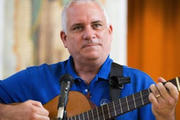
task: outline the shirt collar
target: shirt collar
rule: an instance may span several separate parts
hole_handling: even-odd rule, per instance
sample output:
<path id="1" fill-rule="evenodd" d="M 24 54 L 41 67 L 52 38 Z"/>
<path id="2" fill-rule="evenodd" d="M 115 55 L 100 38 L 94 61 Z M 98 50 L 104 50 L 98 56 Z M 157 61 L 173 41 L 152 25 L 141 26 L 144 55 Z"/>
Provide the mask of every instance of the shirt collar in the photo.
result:
<path id="1" fill-rule="evenodd" d="M 114 61 L 108 56 L 105 62 L 104 62 L 96 76 L 99 78 L 101 78 L 107 80 L 108 80 L 110 71 L 111 69 L 111 63 Z M 67 65 L 66 69 L 67 73 L 68 73 L 75 79 L 81 79 L 76 73 L 74 67 L 73 59 L 71 55 L 67 61 Z"/>
<path id="2" fill-rule="evenodd" d="M 108 80 L 110 71 L 111 71 L 111 65 L 113 61 L 109 56 L 108 56 L 106 60 L 101 67 L 97 75 L 98 78 L 100 78 Z"/>
<path id="3" fill-rule="evenodd" d="M 68 74 L 73 75 L 71 76 L 75 79 L 80 79 L 80 78 L 76 73 L 74 69 L 74 65 L 72 56 L 71 55 L 67 61 L 67 65 L 66 69 L 67 73 L 70 73 Z"/>

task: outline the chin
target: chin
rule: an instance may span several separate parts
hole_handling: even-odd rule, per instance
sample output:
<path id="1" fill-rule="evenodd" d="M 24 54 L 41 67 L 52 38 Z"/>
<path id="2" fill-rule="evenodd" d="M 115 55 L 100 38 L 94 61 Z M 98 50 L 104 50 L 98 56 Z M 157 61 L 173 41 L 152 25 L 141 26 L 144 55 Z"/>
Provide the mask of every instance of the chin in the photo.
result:
<path id="1" fill-rule="evenodd" d="M 101 49 L 101 51 L 99 50 L 90 50 L 88 51 L 83 51 L 81 52 L 81 56 L 88 60 L 88 59 L 91 60 L 96 60 L 101 58 L 104 57 L 105 54 L 104 53 Z"/>
<path id="2" fill-rule="evenodd" d="M 101 53 L 94 53 L 92 54 L 88 53 L 83 56 L 85 57 L 90 60 L 90 59 L 93 60 L 103 59 L 103 57 L 105 57 L 103 53 L 99 54 Z"/>
<path id="3" fill-rule="evenodd" d="M 86 56 L 86 59 L 93 60 L 95 60 L 99 58 L 99 56 Z"/>
<path id="4" fill-rule="evenodd" d="M 99 55 L 90 54 L 86 54 L 84 55 L 83 55 L 85 59 L 90 60 L 95 60 L 99 58 L 101 56 Z"/>

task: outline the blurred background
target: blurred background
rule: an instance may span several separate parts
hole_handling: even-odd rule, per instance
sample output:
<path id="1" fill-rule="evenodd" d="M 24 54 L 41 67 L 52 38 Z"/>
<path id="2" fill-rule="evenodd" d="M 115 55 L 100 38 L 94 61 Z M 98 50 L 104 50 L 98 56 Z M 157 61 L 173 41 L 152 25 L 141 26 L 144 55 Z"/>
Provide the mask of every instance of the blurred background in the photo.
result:
<path id="1" fill-rule="evenodd" d="M 170 79 L 180 75 L 180 4 L 180 0 L 100 0 L 105 7 L 107 11 L 114 29 L 111 57 L 118 63 L 139 69 L 147 73 L 156 81 L 159 76 Z M 63 5 L 69 0 L 0 0 L 0 78 L 1 80 L 29 66 L 35 65 L 39 65 L 43 63 L 55 63 L 67 59 L 69 55 L 66 49 L 64 48 L 59 36 L 59 33 L 61 29 L 61 13 Z M 180 111 L 177 111 L 177 119 L 180 119 Z M 180 108 L 179 101 L 177 109 Z"/>

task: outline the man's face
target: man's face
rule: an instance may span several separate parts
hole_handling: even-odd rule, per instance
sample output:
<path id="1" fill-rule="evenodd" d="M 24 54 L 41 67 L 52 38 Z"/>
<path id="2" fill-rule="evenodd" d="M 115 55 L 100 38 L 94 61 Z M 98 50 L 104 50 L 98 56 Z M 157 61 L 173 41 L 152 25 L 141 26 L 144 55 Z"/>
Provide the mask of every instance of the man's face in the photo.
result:
<path id="1" fill-rule="evenodd" d="M 67 33 L 61 32 L 61 37 L 63 41 L 64 45 L 69 51 L 73 58 L 77 60 L 84 60 L 84 59 L 88 60 L 101 59 L 105 59 L 108 55 L 110 52 L 112 32 L 112 27 L 107 25 L 105 17 L 103 11 L 97 4 L 98 3 L 90 2 L 86 3 L 80 2 L 82 3 L 75 3 L 71 4 L 70 8 L 68 8 L 67 13 Z"/>

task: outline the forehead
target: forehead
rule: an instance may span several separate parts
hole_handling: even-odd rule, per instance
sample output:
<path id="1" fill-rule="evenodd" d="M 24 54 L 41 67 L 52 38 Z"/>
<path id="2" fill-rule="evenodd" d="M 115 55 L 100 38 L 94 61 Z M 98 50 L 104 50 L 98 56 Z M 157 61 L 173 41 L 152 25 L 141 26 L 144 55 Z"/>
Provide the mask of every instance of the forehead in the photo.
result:
<path id="1" fill-rule="evenodd" d="M 77 23 L 89 23 L 95 21 L 100 21 L 104 22 L 106 21 L 105 18 L 104 13 L 101 7 L 95 2 L 80 2 L 78 3 L 72 3 L 68 9 L 67 10 L 67 15 L 66 13 L 67 20 L 67 24 L 68 26 Z"/>

